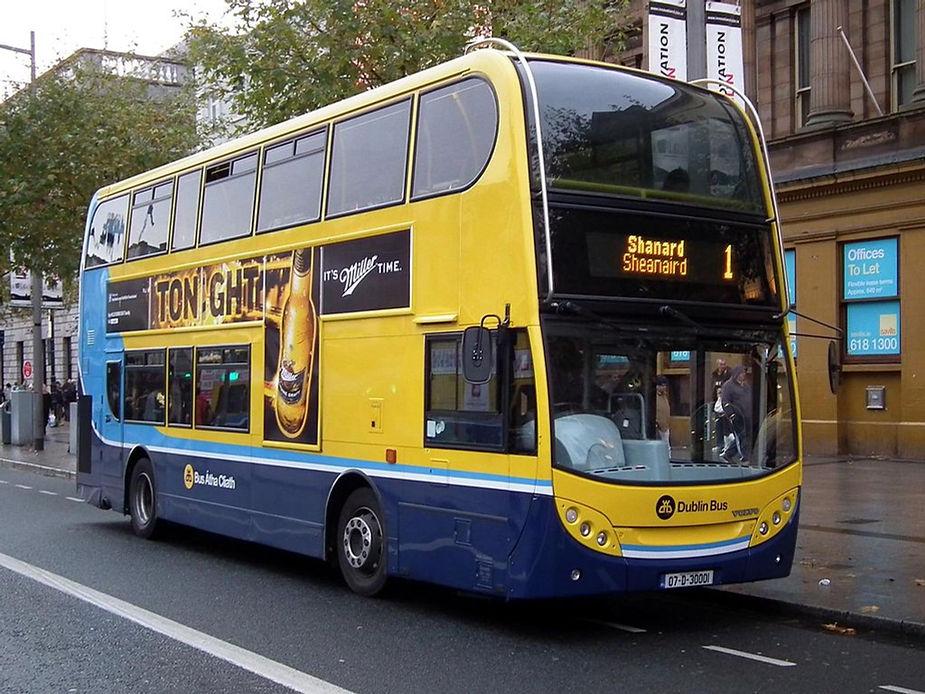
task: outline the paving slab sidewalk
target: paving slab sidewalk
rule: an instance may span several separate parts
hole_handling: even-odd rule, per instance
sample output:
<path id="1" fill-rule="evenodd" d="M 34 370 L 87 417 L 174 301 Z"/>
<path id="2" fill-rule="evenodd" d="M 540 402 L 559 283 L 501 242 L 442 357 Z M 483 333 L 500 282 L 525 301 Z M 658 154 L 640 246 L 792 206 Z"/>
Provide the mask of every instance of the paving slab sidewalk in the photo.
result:
<path id="1" fill-rule="evenodd" d="M 789 578 L 731 586 L 708 592 L 716 599 L 746 601 L 761 606 L 806 614 L 841 627 L 857 627 L 891 631 L 925 638 L 925 461 L 836 458 L 808 458 L 804 466 L 800 524 L 795 562 Z M 27 447 L 0 445 L 0 465 L 24 468 L 42 473 L 74 478 L 77 458 L 68 452 L 68 426 L 48 428 L 44 451 L 36 452 Z"/>

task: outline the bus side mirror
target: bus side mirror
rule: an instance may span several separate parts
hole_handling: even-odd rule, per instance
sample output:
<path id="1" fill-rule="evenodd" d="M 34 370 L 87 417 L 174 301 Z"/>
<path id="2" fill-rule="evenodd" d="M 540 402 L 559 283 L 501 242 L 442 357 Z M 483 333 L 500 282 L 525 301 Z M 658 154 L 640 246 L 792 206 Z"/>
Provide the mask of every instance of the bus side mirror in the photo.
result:
<path id="1" fill-rule="evenodd" d="M 840 352 L 836 341 L 831 341 L 828 346 L 828 372 L 830 389 L 833 394 L 837 394 L 840 384 L 841 371 Z"/>
<path id="2" fill-rule="evenodd" d="M 477 384 L 485 384 L 490 380 L 494 361 L 493 348 L 491 334 L 487 328 L 474 326 L 468 328 L 464 331 L 462 347 L 463 376 L 468 383 Z"/>

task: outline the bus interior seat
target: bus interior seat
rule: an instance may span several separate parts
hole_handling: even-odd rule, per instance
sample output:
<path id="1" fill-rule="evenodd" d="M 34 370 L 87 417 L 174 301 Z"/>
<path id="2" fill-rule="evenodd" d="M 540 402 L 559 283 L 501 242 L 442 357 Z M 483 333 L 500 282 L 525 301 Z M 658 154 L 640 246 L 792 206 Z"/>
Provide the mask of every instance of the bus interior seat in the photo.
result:
<path id="1" fill-rule="evenodd" d="M 596 469 L 621 467 L 626 464 L 623 443 L 619 430 L 612 420 L 600 415 L 584 413 L 562 415 L 555 420 L 555 428 L 557 461 L 561 464 L 566 464 L 573 469 L 586 471 Z M 564 448 L 565 456 L 558 456 Z M 571 462 L 564 463 L 565 459 Z"/>

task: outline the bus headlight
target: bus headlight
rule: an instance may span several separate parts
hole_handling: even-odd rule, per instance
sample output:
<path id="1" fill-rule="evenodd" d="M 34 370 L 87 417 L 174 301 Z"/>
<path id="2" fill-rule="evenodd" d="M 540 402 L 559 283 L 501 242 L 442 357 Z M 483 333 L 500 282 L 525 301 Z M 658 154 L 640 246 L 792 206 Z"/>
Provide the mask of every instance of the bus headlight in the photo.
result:
<path id="1" fill-rule="evenodd" d="M 591 531 L 591 525 L 587 522 L 583 522 L 580 527 L 580 532 L 582 536 L 586 537 L 590 535 Z"/>
<path id="2" fill-rule="evenodd" d="M 566 518 L 567 522 L 571 523 L 575 523 L 578 518 L 578 510 L 573 507 L 569 507 L 566 512 Z"/>
<path id="3" fill-rule="evenodd" d="M 759 527 L 759 532 L 761 535 L 765 535 L 768 533 L 769 527 L 767 523 L 768 522 L 762 521 Z"/>
<path id="4" fill-rule="evenodd" d="M 772 522 L 775 526 L 780 524 L 781 520 L 781 516 L 779 512 L 775 511 L 772 516 Z"/>
<path id="5" fill-rule="evenodd" d="M 789 513 L 792 505 L 791 499 L 789 497 L 785 497 L 782 502 L 782 508 L 785 513 Z"/>
<path id="6" fill-rule="evenodd" d="M 602 546 L 602 547 L 606 545 L 608 540 L 607 533 L 602 531 L 597 534 L 597 541 L 598 545 Z"/>

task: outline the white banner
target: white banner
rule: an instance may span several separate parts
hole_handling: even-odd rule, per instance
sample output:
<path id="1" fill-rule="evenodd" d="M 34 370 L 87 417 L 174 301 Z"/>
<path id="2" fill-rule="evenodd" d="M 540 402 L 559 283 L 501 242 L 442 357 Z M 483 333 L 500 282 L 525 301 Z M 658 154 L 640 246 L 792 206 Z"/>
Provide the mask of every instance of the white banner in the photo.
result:
<path id="1" fill-rule="evenodd" d="M 10 306 L 31 308 L 31 272 L 27 270 L 12 270 L 10 274 Z M 44 308 L 63 308 L 62 285 L 60 281 L 46 277 L 43 283 L 43 293 L 42 304 Z"/>
<path id="2" fill-rule="evenodd" d="M 649 4 L 648 27 L 648 67 L 649 71 L 663 76 L 683 81 L 687 81 L 686 0 L 651 0 Z"/>
<path id="3" fill-rule="evenodd" d="M 733 86 L 741 91 L 745 90 L 741 21 L 741 11 L 738 5 L 727 2 L 707 1 L 706 6 L 706 41 L 707 77 Z M 733 97 L 732 90 L 724 89 L 712 84 L 710 88 Z"/>

